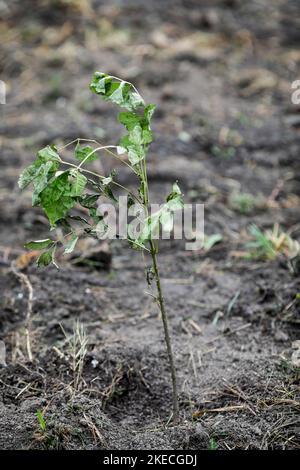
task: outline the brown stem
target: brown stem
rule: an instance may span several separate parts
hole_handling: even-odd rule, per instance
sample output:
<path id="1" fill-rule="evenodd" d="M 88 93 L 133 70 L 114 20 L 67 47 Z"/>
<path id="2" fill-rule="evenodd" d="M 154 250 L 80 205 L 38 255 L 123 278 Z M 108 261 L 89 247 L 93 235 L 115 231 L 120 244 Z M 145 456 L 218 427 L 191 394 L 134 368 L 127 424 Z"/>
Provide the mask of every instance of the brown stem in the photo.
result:
<path id="1" fill-rule="evenodd" d="M 164 299 L 161 286 L 159 270 L 157 265 L 156 250 L 152 240 L 150 240 L 150 249 L 155 277 L 158 296 L 158 301 L 161 313 L 162 321 L 163 323 L 165 340 L 169 362 L 171 374 L 172 382 L 173 416 L 173 421 L 178 423 L 179 417 L 179 408 L 177 386 L 176 370 L 174 360 L 171 341 L 169 331 L 168 318 L 165 310 Z"/>

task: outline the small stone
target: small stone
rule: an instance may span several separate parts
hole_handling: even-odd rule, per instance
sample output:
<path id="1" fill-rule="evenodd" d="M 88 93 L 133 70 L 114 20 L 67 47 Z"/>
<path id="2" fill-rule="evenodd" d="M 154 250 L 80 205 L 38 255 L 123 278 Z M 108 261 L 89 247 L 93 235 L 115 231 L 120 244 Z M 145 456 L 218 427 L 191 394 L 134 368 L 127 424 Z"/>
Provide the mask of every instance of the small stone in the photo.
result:
<path id="1" fill-rule="evenodd" d="M 275 337 L 274 335 L 275 340 L 280 342 L 284 342 L 288 341 L 289 337 L 286 333 L 281 330 L 277 330 L 275 333 Z"/>
<path id="2" fill-rule="evenodd" d="M 6 349 L 5 344 L 1 339 L 0 341 L 0 367 L 5 367 L 7 366 L 6 361 Z"/>
<path id="3" fill-rule="evenodd" d="M 95 359 L 92 359 L 91 363 L 93 368 L 96 368 L 98 366 L 99 362 L 98 360 L 94 358 Z"/>

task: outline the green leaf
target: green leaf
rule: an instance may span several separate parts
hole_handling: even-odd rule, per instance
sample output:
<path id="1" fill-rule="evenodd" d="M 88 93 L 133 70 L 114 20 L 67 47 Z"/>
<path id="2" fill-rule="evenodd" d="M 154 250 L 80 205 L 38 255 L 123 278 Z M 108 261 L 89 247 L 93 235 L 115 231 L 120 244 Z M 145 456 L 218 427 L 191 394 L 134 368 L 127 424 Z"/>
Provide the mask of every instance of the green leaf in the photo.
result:
<path id="1" fill-rule="evenodd" d="M 130 146 L 128 148 L 128 158 L 130 162 L 133 166 L 137 164 L 144 159 L 144 155 L 138 147 Z"/>
<path id="2" fill-rule="evenodd" d="M 145 145 L 151 143 L 152 139 L 152 134 L 150 126 L 150 121 L 156 105 L 148 105 L 144 111 L 144 115 L 141 116 L 133 112 L 125 112 L 119 113 L 118 117 L 119 121 L 123 124 L 129 132 L 133 131 L 136 126 L 141 127 L 141 137 L 139 145 L 143 144 Z"/>
<path id="3" fill-rule="evenodd" d="M 74 249 L 79 238 L 75 233 L 73 233 L 70 239 L 66 245 L 65 246 L 64 254 L 72 253 Z"/>
<path id="4" fill-rule="evenodd" d="M 127 198 L 127 207 L 128 209 L 134 205 L 135 203 L 135 201 L 131 195 L 129 194 Z"/>
<path id="5" fill-rule="evenodd" d="M 178 210 L 183 208 L 183 201 L 181 197 L 180 196 L 176 196 L 167 202 L 168 208 L 172 211 Z"/>
<path id="6" fill-rule="evenodd" d="M 204 240 L 203 247 L 205 251 L 209 251 L 213 246 L 221 241 L 222 241 L 223 237 L 222 234 L 217 234 L 219 233 L 205 237 Z"/>
<path id="7" fill-rule="evenodd" d="M 35 206 L 39 204 L 40 202 L 40 193 L 45 189 L 48 184 L 48 183 L 51 178 L 55 173 L 57 166 L 56 164 L 50 161 L 48 161 L 40 166 L 33 181 L 33 186 L 32 201 L 32 205 Z"/>
<path id="8" fill-rule="evenodd" d="M 139 250 L 146 249 L 146 247 L 143 242 L 146 240 L 146 237 L 144 241 L 143 238 L 140 233 L 139 238 L 135 238 L 134 228 L 131 223 L 127 227 L 127 239 L 132 249 Z"/>
<path id="9" fill-rule="evenodd" d="M 145 107 L 144 114 L 145 119 L 149 127 L 151 119 L 156 108 L 156 105 L 154 104 L 150 104 Z"/>
<path id="10" fill-rule="evenodd" d="M 55 146 L 47 146 L 39 151 L 38 151 L 37 155 L 38 159 L 39 159 L 44 162 L 51 161 L 55 161 L 59 162 L 61 160 L 60 159 L 59 155 Z"/>
<path id="11" fill-rule="evenodd" d="M 160 216 L 160 222 L 162 226 L 165 231 L 170 232 L 173 228 L 173 214 L 168 210 L 163 210 Z"/>
<path id="12" fill-rule="evenodd" d="M 98 215 L 96 207 L 90 207 L 89 210 L 89 214 L 90 216 L 93 220 L 95 224 L 96 224 L 104 218 L 102 215 Z"/>
<path id="13" fill-rule="evenodd" d="M 101 94 L 105 95 L 107 89 L 107 85 L 111 83 L 111 79 L 107 74 L 99 72 L 95 72 L 90 83 L 90 89 L 97 94 Z"/>
<path id="14" fill-rule="evenodd" d="M 144 145 L 150 144 L 151 143 L 153 139 L 152 132 L 151 130 L 145 129 L 142 133 L 142 140 Z"/>
<path id="15" fill-rule="evenodd" d="M 94 161 L 98 159 L 98 156 L 96 152 L 93 153 L 94 149 L 90 146 L 80 146 L 80 144 L 78 142 L 75 148 L 75 158 L 81 161 L 85 160 L 85 162 L 89 162 Z"/>
<path id="16" fill-rule="evenodd" d="M 98 237 L 99 238 L 105 235 L 109 227 L 103 218 L 99 218 L 101 219 L 97 222 L 96 232 Z"/>
<path id="17" fill-rule="evenodd" d="M 131 164 L 135 165 L 145 158 L 145 151 L 143 147 L 143 133 L 142 129 L 140 125 L 136 125 L 130 132 L 128 135 L 122 137 L 120 142 L 120 146 L 124 147 L 128 153 L 128 158 Z"/>
<path id="18" fill-rule="evenodd" d="M 24 189 L 33 181 L 36 176 L 39 169 L 39 166 L 38 166 L 34 163 L 25 168 L 21 174 L 18 181 L 18 186 L 19 184 L 20 189 Z"/>
<path id="19" fill-rule="evenodd" d="M 119 112 L 118 118 L 119 122 L 123 124 L 129 132 L 130 131 L 137 125 L 140 125 L 141 121 L 141 117 L 136 114 L 137 113 L 129 112 L 121 112 L 120 114 Z"/>
<path id="20" fill-rule="evenodd" d="M 143 136 L 142 129 L 140 125 L 136 125 L 129 134 L 129 141 L 137 146 L 139 146 L 143 144 Z"/>
<path id="21" fill-rule="evenodd" d="M 69 180 L 71 184 L 71 196 L 81 196 L 84 190 L 87 183 L 87 178 L 78 170 L 74 169 L 70 171 L 70 176 Z"/>
<path id="22" fill-rule="evenodd" d="M 41 250 L 46 248 L 50 245 L 54 243 L 54 241 L 50 239 L 42 239 L 44 240 L 31 241 L 25 244 L 25 248 L 35 250 Z"/>
<path id="23" fill-rule="evenodd" d="M 90 84 L 90 89 L 96 93 L 99 94 L 105 94 L 106 90 L 106 85 L 110 83 L 111 81 L 110 77 L 106 74 L 98 72 L 95 72 L 95 73 L 92 80 Z"/>
<path id="24" fill-rule="evenodd" d="M 109 184 L 105 184 L 107 185 L 103 185 L 102 189 L 103 189 L 104 194 L 110 199 L 115 202 L 119 202 L 118 201 L 114 195 L 113 192 L 110 187 Z"/>
<path id="25" fill-rule="evenodd" d="M 42 432 L 45 432 L 46 430 L 46 423 L 42 412 L 39 408 L 36 412 L 36 415 Z"/>
<path id="26" fill-rule="evenodd" d="M 172 192 L 168 195 L 167 200 L 167 206 L 171 211 L 175 211 L 183 208 L 183 200 L 181 191 L 177 183 L 173 184 Z"/>
<path id="27" fill-rule="evenodd" d="M 109 97 L 110 100 L 116 104 L 117 104 L 120 106 L 126 106 L 126 102 L 124 96 L 123 97 L 123 92 L 126 92 L 125 85 L 126 85 L 125 82 L 121 82 L 119 86 L 116 89 Z"/>
<path id="28" fill-rule="evenodd" d="M 152 132 L 148 129 L 142 129 L 141 124 L 137 124 L 132 127 L 130 123 L 130 129 L 129 133 L 121 138 L 120 142 L 120 146 L 125 148 L 128 154 L 128 158 L 130 162 L 133 166 L 135 165 L 145 158 L 145 149 L 148 144 L 152 141 Z"/>
<path id="29" fill-rule="evenodd" d="M 101 96 L 107 101 L 111 101 L 120 106 L 132 111 L 138 108 L 138 107 L 145 106 L 144 100 L 142 98 L 139 94 L 130 83 L 115 78 L 103 73 L 99 72 L 95 72 L 91 81 L 90 86 L 90 90 Z"/>
<path id="30" fill-rule="evenodd" d="M 172 187 L 173 193 L 180 195 L 182 194 L 182 193 L 179 187 L 177 182 L 176 181 L 173 185 L 173 189 Z"/>
<path id="31" fill-rule="evenodd" d="M 100 194 L 85 194 L 87 195 L 83 195 L 78 201 L 80 204 L 82 206 L 86 208 L 90 208 L 94 206 L 98 200 L 100 196 Z"/>
<path id="32" fill-rule="evenodd" d="M 129 93 L 129 96 L 127 102 L 127 106 L 125 106 L 129 109 L 135 109 L 139 107 L 144 106 L 145 104 L 143 99 L 138 92 L 134 91 L 133 91 Z"/>
<path id="33" fill-rule="evenodd" d="M 65 171 L 57 177 L 51 181 L 45 189 L 41 192 L 40 196 L 41 204 L 52 226 L 60 219 L 64 218 L 68 213 L 71 208 L 76 204 L 76 199 L 71 195 L 74 194 L 71 183 L 69 181 L 69 172 Z"/>
<path id="34" fill-rule="evenodd" d="M 35 206 L 40 203 L 40 194 L 46 187 L 58 168 L 60 159 L 55 147 L 47 146 L 39 151 L 36 159 L 34 163 L 25 168 L 20 177 L 18 183 L 20 188 L 23 189 L 27 187 L 32 182 L 34 187 L 32 197 L 32 205 Z"/>
<path id="35" fill-rule="evenodd" d="M 135 250 L 141 251 L 142 249 L 146 250 L 147 248 L 143 243 L 138 240 L 131 239 L 128 237 L 127 239 L 131 248 Z"/>
<path id="36" fill-rule="evenodd" d="M 159 229 L 160 211 L 158 211 L 158 212 L 146 218 L 144 222 L 144 226 L 142 232 L 139 237 L 138 242 L 143 243 L 156 235 Z"/>
<path id="37" fill-rule="evenodd" d="M 25 189 L 30 183 L 34 182 L 35 190 L 33 200 L 37 198 L 38 195 L 41 191 L 46 186 L 48 181 L 53 175 L 58 168 L 59 164 L 57 160 L 48 160 L 42 159 L 38 157 L 35 162 L 24 169 L 20 176 L 18 183 L 20 189 Z"/>
<path id="38" fill-rule="evenodd" d="M 37 262 L 38 267 L 47 266 L 51 263 L 57 268 L 59 268 L 55 260 L 55 254 L 56 246 L 54 246 L 54 247 L 44 252 L 38 257 Z"/>
<path id="39" fill-rule="evenodd" d="M 39 256 L 37 260 L 37 263 L 38 267 L 47 266 L 52 262 L 52 250 L 48 250 L 50 251 L 46 251 Z"/>
<path id="40" fill-rule="evenodd" d="M 172 189 L 172 192 L 168 195 L 167 200 L 167 207 L 172 211 L 174 211 L 182 208 L 183 204 L 182 193 L 177 183 L 178 182 L 174 182 Z"/>

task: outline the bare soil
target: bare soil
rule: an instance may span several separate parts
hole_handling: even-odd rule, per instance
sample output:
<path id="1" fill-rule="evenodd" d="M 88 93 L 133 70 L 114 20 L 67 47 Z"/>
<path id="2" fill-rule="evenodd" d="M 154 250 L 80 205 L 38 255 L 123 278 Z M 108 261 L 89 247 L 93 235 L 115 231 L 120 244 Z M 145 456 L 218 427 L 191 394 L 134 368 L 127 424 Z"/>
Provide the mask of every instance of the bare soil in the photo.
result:
<path id="1" fill-rule="evenodd" d="M 7 105 L 1 105 L 3 135 L 1 153 L 0 192 L 0 338 L 7 347 L 6 367 L 0 365 L 0 447 L 4 449 L 50 448 L 85 449 L 300 449 L 299 370 L 291 362 L 293 342 L 299 338 L 299 303 L 294 298 L 300 290 L 299 274 L 282 258 L 271 261 L 248 260 L 238 255 L 245 250 L 248 225 L 255 223 L 264 230 L 277 222 L 299 240 L 299 178 L 300 108 L 291 104 L 291 82 L 300 78 L 298 1 L 262 0 L 258 2 L 172 0 L 89 2 L 39 1 L 3 2 L 3 6 L 1 77 L 7 84 Z M 17 186 L 17 176 L 38 149 L 49 143 L 61 144 L 77 137 L 96 138 L 115 143 L 122 128 L 115 121 L 116 110 L 88 92 L 89 79 L 96 68 L 133 81 L 148 101 L 159 104 L 153 121 L 156 139 L 148 156 L 152 197 L 159 202 L 169 192 L 172 182 L 178 179 L 187 201 L 205 203 L 206 235 L 221 233 L 224 239 L 207 252 L 186 252 L 181 241 L 163 241 L 159 258 L 176 359 L 180 390 L 181 422 L 177 425 L 167 424 L 171 413 L 170 377 L 158 309 L 146 292 L 144 260 L 124 243 L 111 242 L 112 265 L 80 265 L 60 258 L 60 269 L 39 270 L 23 256 L 25 241 L 46 236 L 49 228 L 41 210 L 31 208 L 30 191 L 21 194 Z M 88 349 L 78 390 L 72 388 L 73 374 L 61 326 L 70 335 L 77 319 L 84 325 L 88 336 Z M 20 270 L 28 277 L 33 289 L 32 323 L 33 363 L 28 362 L 24 333 L 28 291 L 10 267 L 16 259 Z M 230 204 L 230 195 L 237 190 L 262 197 L 265 204 L 243 215 Z M 122 184 L 134 184 L 122 166 L 117 173 Z M 36 415 L 38 408 L 44 412 L 46 432 L 41 432 Z M 103 167 L 108 172 L 109 162 L 99 162 Z"/>

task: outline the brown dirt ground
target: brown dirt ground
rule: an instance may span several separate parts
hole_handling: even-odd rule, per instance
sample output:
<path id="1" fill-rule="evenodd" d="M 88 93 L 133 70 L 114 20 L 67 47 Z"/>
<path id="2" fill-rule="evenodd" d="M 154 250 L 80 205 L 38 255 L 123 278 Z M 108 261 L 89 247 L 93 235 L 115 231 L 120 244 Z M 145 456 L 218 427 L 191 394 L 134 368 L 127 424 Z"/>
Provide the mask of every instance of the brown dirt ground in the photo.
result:
<path id="1" fill-rule="evenodd" d="M 247 227 L 252 223 L 268 229 L 276 222 L 299 239 L 299 179 L 300 107 L 290 105 L 291 82 L 300 77 L 299 28 L 297 1 L 263 0 L 254 3 L 235 0 L 198 1 L 194 0 L 83 2 L 41 1 L 37 9 L 30 0 L 3 2 L 2 36 L 1 78 L 8 83 L 7 105 L 1 106 L 3 130 L 0 181 L 0 338 L 7 346 L 7 367 L 0 367 L 0 447 L 4 449 L 39 448 L 94 449 L 207 449 L 215 446 L 219 449 L 300 449 L 299 370 L 291 364 L 292 344 L 299 336 L 299 303 L 294 299 L 299 289 L 299 276 L 289 270 L 284 258 L 268 262 L 246 260 L 234 255 L 244 249 Z M 101 138 L 114 143 L 121 128 L 115 123 L 115 110 L 90 94 L 87 85 L 94 69 L 109 71 L 134 82 L 149 101 L 159 104 L 154 120 L 155 139 L 149 157 L 150 181 L 154 199 L 160 200 L 177 178 L 188 202 L 205 202 L 206 234 L 222 233 L 224 239 L 207 253 L 184 251 L 182 242 L 162 242 L 160 262 L 179 376 L 182 422 L 177 426 L 167 425 L 171 410 L 170 378 L 158 311 L 145 291 L 144 265 L 140 255 L 119 242 L 111 243 L 112 265 L 108 271 L 60 260 L 61 269 L 38 270 L 33 264 L 23 269 L 33 287 L 32 332 L 34 363 L 27 362 L 24 344 L 24 322 L 27 305 L 27 291 L 11 270 L 10 263 L 22 253 L 25 240 L 47 236 L 47 222 L 39 209 L 31 209 L 29 191 L 21 195 L 17 187 L 18 173 L 45 144 L 66 142 L 78 137 Z M 75 394 L 71 387 L 73 377 L 60 323 L 69 335 L 76 320 L 80 320 L 88 334 L 88 351 L 79 388 Z M 230 195 L 237 189 L 264 198 L 264 206 L 247 214 L 238 214 L 230 203 Z M 35 410 L 44 410 L 46 433 L 40 433 Z M 119 180 L 131 185 L 128 173 L 119 168 Z"/>

